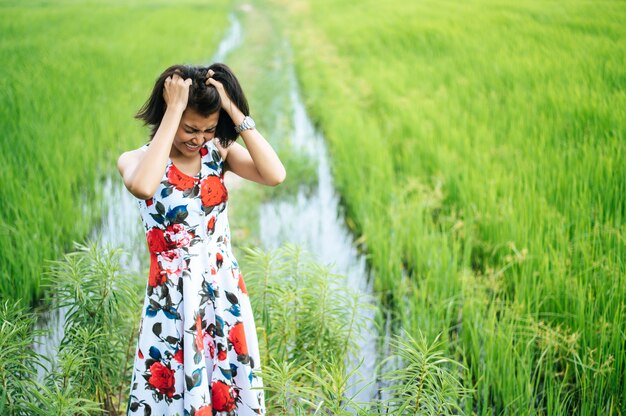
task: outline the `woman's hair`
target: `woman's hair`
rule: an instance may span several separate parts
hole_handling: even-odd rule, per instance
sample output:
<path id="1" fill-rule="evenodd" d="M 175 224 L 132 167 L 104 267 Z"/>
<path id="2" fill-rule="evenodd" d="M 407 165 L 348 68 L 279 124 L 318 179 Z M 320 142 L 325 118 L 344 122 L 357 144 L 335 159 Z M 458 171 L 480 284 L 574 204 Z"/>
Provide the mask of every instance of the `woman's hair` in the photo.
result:
<path id="1" fill-rule="evenodd" d="M 215 63 L 207 67 L 186 65 L 173 65 L 166 69 L 157 79 L 151 94 L 148 99 L 134 117 L 144 121 L 144 125 L 149 125 L 151 129 L 150 141 L 152 140 L 160 125 L 166 109 L 166 105 L 163 95 L 166 78 L 177 72 L 183 79 L 192 78 L 192 83 L 189 87 L 189 93 L 187 105 L 187 109 L 191 108 L 201 115 L 206 117 L 218 111 L 220 112 L 215 134 L 222 146 L 226 147 L 236 139 L 238 135 L 235 131 L 235 126 L 229 115 L 222 109 L 219 94 L 214 86 L 205 84 L 209 68 L 214 71 L 213 79 L 222 83 L 228 96 L 244 115 L 249 115 L 249 109 L 247 100 L 237 79 L 230 68 L 222 63 Z"/>

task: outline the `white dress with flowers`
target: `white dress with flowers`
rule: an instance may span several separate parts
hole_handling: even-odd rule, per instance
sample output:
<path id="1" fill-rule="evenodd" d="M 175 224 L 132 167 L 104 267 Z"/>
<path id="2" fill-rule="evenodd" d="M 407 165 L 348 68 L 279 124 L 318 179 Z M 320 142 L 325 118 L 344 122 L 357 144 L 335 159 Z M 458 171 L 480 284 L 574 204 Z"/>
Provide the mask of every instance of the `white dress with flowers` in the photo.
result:
<path id="1" fill-rule="evenodd" d="M 214 142 L 209 139 L 199 151 L 202 158 L 201 172 L 195 178 L 184 173 L 169 160 L 161 184 L 152 198 L 138 201 L 150 255 L 150 269 L 140 324 L 131 385 L 127 408 L 127 415 L 176 415 L 180 416 L 233 415 L 264 415 L 265 411 L 256 328 L 244 280 L 231 249 L 227 210 L 228 192 L 224 185 L 223 161 Z"/>

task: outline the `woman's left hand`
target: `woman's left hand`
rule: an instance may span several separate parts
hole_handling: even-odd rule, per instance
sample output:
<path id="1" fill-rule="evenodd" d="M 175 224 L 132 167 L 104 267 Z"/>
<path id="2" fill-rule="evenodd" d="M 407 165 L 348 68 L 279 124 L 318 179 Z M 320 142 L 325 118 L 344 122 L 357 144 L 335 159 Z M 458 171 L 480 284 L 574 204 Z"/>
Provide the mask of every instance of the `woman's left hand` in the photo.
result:
<path id="1" fill-rule="evenodd" d="M 224 87 L 222 83 L 212 78 L 214 74 L 215 74 L 213 70 L 209 69 L 207 76 L 206 84 L 209 85 L 209 84 L 214 86 L 218 92 L 221 102 L 221 106 L 228 114 L 232 116 L 233 111 L 236 107 L 226 92 Z"/>

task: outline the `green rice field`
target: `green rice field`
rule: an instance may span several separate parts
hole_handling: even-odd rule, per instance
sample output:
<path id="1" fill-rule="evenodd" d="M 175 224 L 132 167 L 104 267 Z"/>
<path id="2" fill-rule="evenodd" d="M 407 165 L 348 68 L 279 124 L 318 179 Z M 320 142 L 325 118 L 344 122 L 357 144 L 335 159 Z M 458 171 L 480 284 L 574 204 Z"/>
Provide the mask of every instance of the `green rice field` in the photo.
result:
<path id="1" fill-rule="evenodd" d="M 253 11 L 241 19 L 249 42 L 227 61 L 240 76 L 260 127 L 288 136 L 289 95 L 278 95 L 277 86 L 288 84 L 285 72 L 275 67 L 286 60 L 263 59 L 281 46 L 284 36 L 290 45 L 302 96 L 319 131 L 326 137 L 334 178 L 355 242 L 368 259 L 381 312 L 391 313 L 394 334 L 407 332 L 416 338 L 396 341 L 402 354 L 418 363 L 420 358 L 436 362 L 423 380 L 436 380 L 444 387 L 423 390 L 432 394 L 421 403 L 421 391 L 400 395 L 415 413 L 400 410 L 387 414 L 418 414 L 429 403 L 449 410 L 425 414 L 468 414 L 468 415 L 626 415 L 626 4 L 622 1 L 251 0 L 251 1 L 0 1 L 0 300 L 17 300 L 27 306 L 48 297 L 41 284 L 47 262 L 71 251 L 99 222 L 108 203 L 101 184 L 111 174 L 117 179 L 116 159 L 124 151 L 146 142 L 148 130 L 132 117 L 147 97 L 158 73 L 173 63 L 208 63 L 229 24 L 229 12 Z M 345 369 L 342 363 L 317 360 L 311 370 L 306 347 L 291 353 L 277 347 L 303 327 L 319 356 L 343 357 L 354 340 L 315 334 L 343 327 L 341 311 L 326 319 L 313 290 L 303 292 L 301 315 L 292 314 L 293 290 L 327 284 L 317 266 L 309 264 L 310 280 L 300 288 L 300 282 L 286 272 L 272 280 L 269 271 L 300 267 L 298 262 L 274 270 L 268 255 L 258 252 L 244 261 L 250 267 L 250 287 L 265 291 L 255 304 L 266 365 L 269 410 L 289 415 L 290 409 L 305 408 L 303 396 L 323 401 L 325 414 L 350 414 L 343 392 Z M 126 398 L 138 305 L 121 301 L 115 346 L 107 339 L 98 341 L 98 350 L 107 351 L 111 374 L 100 377 L 101 357 L 85 355 L 85 366 L 98 382 L 84 392 L 82 380 L 56 397 L 52 390 L 38 399 L 54 409 L 80 392 L 94 403 L 76 401 L 72 405 L 89 415 L 92 408 L 123 410 Z M 291 180 L 275 190 L 245 189 L 234 197 L 234 225 L 243 225 L 237 245 L 255 242 L 258 201 L 294 194 L 298 186 L 314 181 L 315 169 L 288 147 L 288 137 L 274 138 Z M 0 308 L 2 334 L 13 334 L 17 350 L 30 344 L 30 319 L 21 318 L 16 305 Z M 0 412 L 23 378 L 0 377 Z M 70 300 L 82 283 L 96 287 L 99 279 L 58 282 Z M 18 355 L 6 350 L 0 368 L 23 368 Z M 386 376 L 393 383 L 421 384 L 411 373 Z M 98 331 L 88 312 L 79 328 Z M 268 317 L 283 316 L 284 327 L 270 325 Z M 35 402 L 27 405 L 44 415 L 51 412 Z M 289 249 L 285 258 L 298 258 L 299 250 Z M 20 322 L 19 332 L 5 322 Z"/>
<path id="2" fill-rule="evenodd" d="M 376 288 L 382 301 L 395 312 L 398 324 L 416 333 L 442 334 L 448 353 L 466 365 L 462 383 L 475 392 L 464 408 L 474 414 L 626 414 L 626 229 L 624 222 L 626 215 L 626 6 L 623 2 L 474 0 L 468 1 L 274 1 L 289 30 L 299 75 L 309 110 L 328 140 L 336 182 L 349 215 L 349 220 L 376 273 Z"/>

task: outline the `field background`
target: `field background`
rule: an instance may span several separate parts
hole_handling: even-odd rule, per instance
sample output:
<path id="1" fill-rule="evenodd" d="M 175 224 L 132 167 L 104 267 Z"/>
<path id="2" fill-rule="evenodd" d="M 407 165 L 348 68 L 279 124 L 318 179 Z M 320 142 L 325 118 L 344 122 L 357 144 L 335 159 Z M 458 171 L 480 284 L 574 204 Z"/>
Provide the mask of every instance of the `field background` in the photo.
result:
<path id="1" fill-rule="evenodd" d="M 626 202 L 626 89 L 625 6 L 623 2 L 549 1 L 510 2 L 493 0 L 451 1 L 273 1 L 288 24 L 308 108 L 328 139 L 335 177 L 357 236 L 364 240 L 382 301 L 396 312 L 397 319 L 414 333 L 421 329 L 433 336 L 441 332 L 451 354 L 467 365 L 464 384 L 477 390 L 465 409 L 482 414 L 611 414 L 624 413 L 626 306 L 625 226 Z"/>
<path id="2" fill-rule="evenodd" d="M 626 4 L 615 1 L 530 1 L 522 3 L 492 0 L 436 1 L 254 0 L 251 4 L 266 11 L 263 24 L 248 23 L 253 47 L 233 57 L 233 67 L 251 91 L 252 109 L 272 102 L 273 88 L 263 85 L 267 77 L 281 76 L 262 55 L 287 38 L 290 43 L 307 108 L 328 141 L 335 181 L 348 215 L 347 221 L 375 273 L 375 284 L 382 308 L 393 312 L 394 329 L 441 339 L 444 356 L 466 366 L 458 378 L 474 392 L 461 405 L 467 414 L 584 414 L 626 414 L 626 197 L 626 28 Z M 243 3 L 183 0 L 175 3 L 163 1 L 15 2 L 0 1 L 0 134 L 1 215 L 0 220 L 0 298 L 32 303 L 41 298 L 40 281 L 45 262 L 66 253 L 98 223 L 107 199 L 100 187 L 105 176 L 117 174 L 114 163 L 121 152 L 143 143 L 148 133 L 132 116 L 143 102 L 160 70 L 174 62 L 203 63 L 210 59 L 228 24 L 227 14 Z M 289 160 L 287 175 L 302 181 L 307 172 L 294 172 L 302 164 Z M 234 212 L 244 222 L 256 219 L 252 209 Z M 252 192 L 243 195 L 241 205 L 267 197 Z M 274 120 L 259 116 L 261 126 Z"/>

